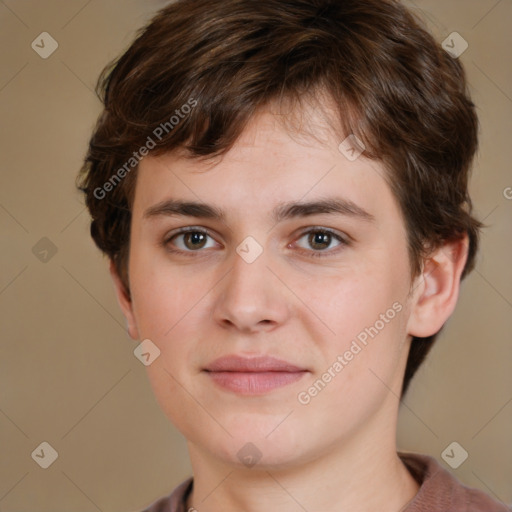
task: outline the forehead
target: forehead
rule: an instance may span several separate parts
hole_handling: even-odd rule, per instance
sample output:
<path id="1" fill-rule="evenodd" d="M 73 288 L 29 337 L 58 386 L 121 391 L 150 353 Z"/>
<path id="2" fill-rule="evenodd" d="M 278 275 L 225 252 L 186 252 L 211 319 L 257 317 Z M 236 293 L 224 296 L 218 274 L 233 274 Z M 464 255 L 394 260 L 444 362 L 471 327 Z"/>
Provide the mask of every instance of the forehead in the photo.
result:
<path id="1" fill-rule="evenodd" d="M 397 212 L 396 204 L 385 179 L 385 170 L 381 163 L 364 158 L 364 154 L 352 161 L 340 148 L 340 137 L 330 126 L 323 115 L 313 110 L 300 118 L 304 122 L 310 123 L 304 130 L 296 129 L 297 125 L 290 126 L 283 118 L 264 110 L 253 117 L 232 148 L 221 157 L 204 160 L 188 158 L 178 153 L 168 153 L 158 157 L 148 156 L 140 163 L 137 179 L 134 209 L 134 216 L 142 216 L 147 209 L 169 198 L 198 202 L 205 202 L 232 214 L 248 216 L 263 216 L 283 203 L 337 196 L 356 204 L 366 211 L 380 211 Z"/>

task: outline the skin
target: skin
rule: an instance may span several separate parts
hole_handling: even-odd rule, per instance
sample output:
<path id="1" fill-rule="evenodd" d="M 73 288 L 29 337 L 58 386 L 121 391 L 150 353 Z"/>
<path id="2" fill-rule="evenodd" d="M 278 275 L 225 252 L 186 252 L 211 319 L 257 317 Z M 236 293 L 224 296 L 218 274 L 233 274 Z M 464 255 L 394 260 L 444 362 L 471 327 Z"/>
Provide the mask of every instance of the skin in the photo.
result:
<path id="1" fill-rule="evenodd" d="M 187 439 L 194 475 L 194 490 L 187 506 L 202 511 L 308 510 L 399 511 L 417 494 L 418 485 L 397 456 L 395 436 L 400 392 L 411 336 L 427 336 L 438 331 L 455 308 L 467 249 L 467 238 L 436 250 L 424 264 L 423 274 L 411 281 L 405 227 L 400 209 L 383 177 L 383 166 L 362 156 L 351 163 L 338 149 L 339 140 L 321 118 L 312 113 L 310 128 L 318 138 L 304 137 L 285 128 L 268 109 L 255 115 L 235 145 L 224 157 L 202 163 L 173 153 L 144 159 L 139 166 L 131 227 L 129 274 L 131 301 L 112 265 L 111 270 L 117 296 L 133 340 L 151 339 L 162 353 L 147 369 L 150 382 L 163 411 Z M 219 388 L 202 369 L 218 357 L 230 354 L 275 356 L 309 371 L 299 381 L 257 396 L 244 396 Z M 397 301 L 403 308 L 307 405 L 299 402 L 297 396 L 326 372 L 362 330 L 372 325 Z M 373 221 L 347 214 L 321 213 L 274 222 L 269 215 L 282 202 L 313 201 L 330 197 L 349 199 L 372 216 Z M 147 216 L 144 212 L 167 199 L 205 202 L 225 211 L 224 220 L 164 215 Z M 349 241 L 348 245 L 328 237 L 323 250 L 308 242 L 307 231 L 313 228 L 331 229 Z M 235 250 L 248 235 L 254 238 L 264 251 L 253 263 L 246 263 Z M 188 236 L 169 237 L 187 225 L 209 230 L 206 245 L 198 248 Z M 249 441 L 259 448 L 261 459 L 251 469 L 240 462 L 237 452 Z"/>

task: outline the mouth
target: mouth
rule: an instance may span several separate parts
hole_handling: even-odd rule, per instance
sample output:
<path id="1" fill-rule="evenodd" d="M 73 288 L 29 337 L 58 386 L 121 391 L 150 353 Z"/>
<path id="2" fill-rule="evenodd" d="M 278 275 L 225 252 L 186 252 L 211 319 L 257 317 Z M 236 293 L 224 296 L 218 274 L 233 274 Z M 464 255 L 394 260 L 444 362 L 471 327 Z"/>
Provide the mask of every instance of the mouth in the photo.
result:
<path id="1" fill-rule="evenodd" d="M 266 356 L 250 358 L 232 355 L 220 358 L 211 363 L 203 370 L 219 387 L 241 395 L 261 395 L 298 381 L 309 371 L 282 360 Z"/>

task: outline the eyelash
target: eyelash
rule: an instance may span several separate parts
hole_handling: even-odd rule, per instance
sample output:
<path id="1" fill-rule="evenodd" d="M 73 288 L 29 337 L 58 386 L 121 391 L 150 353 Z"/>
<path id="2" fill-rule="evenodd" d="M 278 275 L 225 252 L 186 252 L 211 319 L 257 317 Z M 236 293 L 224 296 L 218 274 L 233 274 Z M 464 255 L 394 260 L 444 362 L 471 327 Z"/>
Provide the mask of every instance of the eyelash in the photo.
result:
<path id="1" fill-rule="evenodd" d="M 306 235 L 313 233 L 321 233 L 330 235 L 340 243 L 335 250 L 323 249 L 325 250 L 304 250 L 309 256 L 317 258 L 331 256 L 337 253 L 345 247 L 350 245 L 350 241 L 348 239 L 329 229 L 320 227 L 312 227 L 306 231 L 302 232 L 296 240 L 299 240 Z M 210 232 L 204 228 L 192 227 L 183 228 L 164 239 L 161 244 L 169 253 L 184 255 L 187 257 L 192 257 L 196 255 L 195 253 L 203 252 L 199 249 L 196 251 L 191 250 L 185 251 L 178 249 L 173 249 L 169 247 L 170 242 L 177 237 L 189 233 L 200 233 L 210 237 L 214 238 Z"/>

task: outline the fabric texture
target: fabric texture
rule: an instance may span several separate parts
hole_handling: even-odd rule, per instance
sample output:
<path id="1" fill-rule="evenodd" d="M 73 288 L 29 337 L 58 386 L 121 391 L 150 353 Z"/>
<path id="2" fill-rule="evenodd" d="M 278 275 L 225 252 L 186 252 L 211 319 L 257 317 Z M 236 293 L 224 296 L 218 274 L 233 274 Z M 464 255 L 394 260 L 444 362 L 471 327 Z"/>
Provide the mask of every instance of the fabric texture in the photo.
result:
<path id="1" fill-rule="evenodd" d="M 399 512 L 512 512 L 511 508 L 481 491 L 464 485 L 438 463 L 436 459 L 430 456 L 412 453 L 397 452 L 400 458 L 420 486 L 416 496 Z M 186 512 L 186 501 L 193 487 L 193 479 L 189 478 L 178 486 L 169 496 L 159 499 L 142 512 Z"/>

